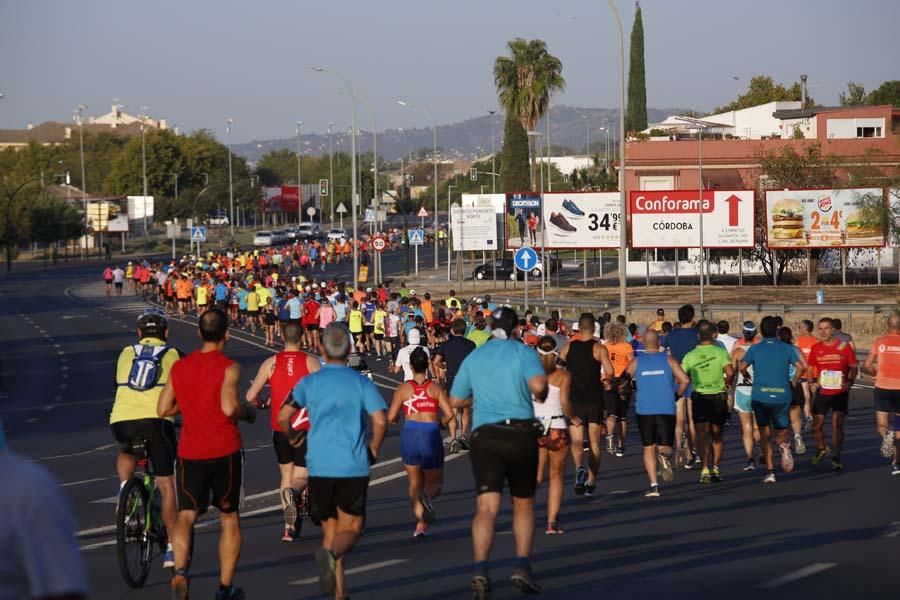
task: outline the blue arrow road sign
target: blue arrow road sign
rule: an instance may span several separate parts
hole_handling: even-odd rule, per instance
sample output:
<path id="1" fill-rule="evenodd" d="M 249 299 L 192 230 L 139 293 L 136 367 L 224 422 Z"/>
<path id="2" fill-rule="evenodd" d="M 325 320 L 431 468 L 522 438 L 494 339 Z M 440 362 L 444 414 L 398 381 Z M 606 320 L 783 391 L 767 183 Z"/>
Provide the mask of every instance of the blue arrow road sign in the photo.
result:
<path id="1" fill-rule="evenodd" d="M 538 263 L 538 256 L 536 251 L 530 247 L 522 247 L 517 250 L 514 255 L 514 262 L 516 267 L 520 270 L 527 272 L 531 271 Z"/>
<path id="2" fill-rule="evenodd" d="M 408 232 L 408 237 L 410 245 L 424 245 L 424 231 L 420 229 L 409 229 Z"/>
<path id="3" fill-rule="evenodd" d="M 191 227 L 191 241 L 196 242 L 206 242 L 206 227 L 201 226 Z"/>

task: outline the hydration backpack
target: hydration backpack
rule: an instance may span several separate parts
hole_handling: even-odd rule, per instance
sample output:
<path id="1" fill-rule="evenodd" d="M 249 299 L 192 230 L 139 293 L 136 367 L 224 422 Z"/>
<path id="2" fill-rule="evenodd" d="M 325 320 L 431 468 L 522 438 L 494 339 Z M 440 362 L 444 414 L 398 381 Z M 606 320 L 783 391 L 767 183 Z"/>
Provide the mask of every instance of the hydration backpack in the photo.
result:
<path id="1" fill-rule="evenodd" d="M 161 361 L 169 346 L 154 346 L 138 344 L 132 347 L 135 354 L 126 384 L 131 389 L 137 391 L 148 391 L 156 386 L 162 370 Z"/>

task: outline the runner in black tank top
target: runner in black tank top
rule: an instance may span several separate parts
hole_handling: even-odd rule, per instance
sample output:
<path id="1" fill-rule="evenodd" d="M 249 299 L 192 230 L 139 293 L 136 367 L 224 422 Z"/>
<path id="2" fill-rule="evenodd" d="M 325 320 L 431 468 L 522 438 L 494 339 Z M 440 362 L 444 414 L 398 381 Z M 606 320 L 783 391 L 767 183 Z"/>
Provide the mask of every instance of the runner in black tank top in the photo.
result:
<path id="1" fill-rule="evenodd" d="M 579 335 L 565 345 L 560 354 L 560 359 L 571 374 L 570 403 L 573 417 L 570 428 L 572 455 L 576 466 L 575 491 L 577 495 L 593 495 L 596 486 L 595 479 L 600 464 L 601 452 L 600 438 L 603 432 L 603 395 L 604 387 L 613 374 L 613 369 L 607 350 L 593 337 L 595 324 L 594 316 L 585 312 L 579 319 Z M 588 454 L 588 469 L 583 468 L 584 449 L 582 444 L 586 436 L 590 446 Z M 587 437 L 583 432 L 587 427 Z"/>

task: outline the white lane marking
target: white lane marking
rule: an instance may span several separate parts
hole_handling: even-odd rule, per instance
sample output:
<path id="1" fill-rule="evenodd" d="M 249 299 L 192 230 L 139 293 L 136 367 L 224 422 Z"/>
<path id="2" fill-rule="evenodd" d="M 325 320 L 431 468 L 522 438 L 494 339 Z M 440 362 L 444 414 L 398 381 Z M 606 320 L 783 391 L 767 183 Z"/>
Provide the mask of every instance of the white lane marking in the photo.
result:
<path id="1" fill-rule="evenodd" d="M 29 424 L 37 422 L 39 419 L 35 417 L 34 417 L 27 419 L 26 422 L 27 423 Z"/>
<path id="2" fill-rule="evenodd" d="M 392 559 L 370 564 L 345 570 L 345 575 L 350 575 L 362 573 L 408 562 L 409 559 Z M 288 583 L 288 585 L 298 586 L 314 584 L 318 582 L 318 576 L 310 578 L 295 580 Z"/>
<path id="3" fill-rule="evenodd" d="M 34 459 L 34 462 L 36 462 L 81 456 L 119 446 L 116 442 L 109 444 L 103 445 L 92 449 L 71 453 L 56 455 Z"/>
<path id="4" fill-rule="evenodd" d="M 869 389 L 875 389 L 874 386 L 867 385 L 858 383 L 855 383 L 854 387 Z"/>
<path id="5" fill-rule="evenodd" d="M 67 487 L 80 485 L 95 482 L 104 481 L 112 477 L 98 477 L 100 478 L 95 478 L 77 481 L 69 482 L 61 484 L 61 487 Z"/>
<path id="6" fill-rule="evenodd" d="M 83 315 L 79 314 L 77 315 L 65 315 L 61 317 L 64 320 L 76 319 L 81 318 L 87 318 L 87 315 Z"/>
<path id="7" fill-rule="evenodd" d="M 102 498 L 95 500 L 89 502 L 95 504 L 116 504 L 118 501 L 118 495 Z"/>
<path id="8" fill-rule="evenodd" d="M 631 491 L 627 490 L 614 490 L 609 492 L 609 495 L 616 495 L 627 494 Z"/>
<path id="9" fill-rule="evenodd" d="M 889 538 L 894 538 L 900 536 L 900 521 L 892 522 L 882 537 Z"/>
<path id="10" fill-rule="evenodd" d="M 815 563 L 775 578 L 756 587 L 762 589 L 769 589 L 781 586 L 822 572 L 837 566 L 837 563 Z"/>

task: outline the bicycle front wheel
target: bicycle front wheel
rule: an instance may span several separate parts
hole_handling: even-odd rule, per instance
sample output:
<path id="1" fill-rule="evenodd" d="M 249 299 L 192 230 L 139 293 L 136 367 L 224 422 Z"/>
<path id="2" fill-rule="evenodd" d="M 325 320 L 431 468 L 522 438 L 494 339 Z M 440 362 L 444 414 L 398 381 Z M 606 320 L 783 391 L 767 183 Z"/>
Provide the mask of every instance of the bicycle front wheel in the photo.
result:
<path id="1" fill-rule="evenodd" d="M 127 585 L 132 588 L 142 587 L 147 578 L 150 568 L 150 540 L 147 534 L 148 495 L 141 479 L 135 477 L 128 481 L 120 492 L 116 518 L 117 544 L 117 556 L 121 574 Z"/>

